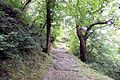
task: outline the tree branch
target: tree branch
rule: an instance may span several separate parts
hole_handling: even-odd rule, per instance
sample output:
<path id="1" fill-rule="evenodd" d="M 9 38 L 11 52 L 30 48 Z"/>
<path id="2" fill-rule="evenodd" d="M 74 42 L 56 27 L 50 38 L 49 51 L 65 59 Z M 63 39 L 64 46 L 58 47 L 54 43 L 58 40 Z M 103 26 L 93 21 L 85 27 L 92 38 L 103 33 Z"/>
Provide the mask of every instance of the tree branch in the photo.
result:
<path id="1" fill-rule="evenodd" d="M 87 36 L 89 31 L 90 31 L 93 26 L 101 24 L 108 24 L 109 21 L 110 23 L 112 19 L 110 19 L 110 20 L 102 22 L 97 22 L 92 24 L 88 27 L 86 31 L 85 36 Z"/>
<path id="2" fill-rule="evenodd" d="M 22 10 L 23 11 L 26 7 L 32 0 L 28 0 L 23 7 Z"/>
<path id="3" fill-rule="evenodd" d="M 87 40 L 89 36 L 93 34 L 95 31 L 94 29 L 93 31 L 86 35 L 85 38 Z"/>
<path id="4" fill-rule="evenodd" d="M 44 29 L 47 23 L 48 22 L 45 22 L 42 27 Z"/>
<path id="5" fill-rule="evenodd" d="M 92 43 L 92 49 L 87 53 L 90 54 L 94 48 L 94 45 Z"/>
<path id="6" fill-rule="evenodd" d="M 96 25 L 103 24 L 109 24 L 107 23 L 111 21 L 111 18 L 110 20 L 102 22 L 97 22 L 92 24 L 88 27 L 87 31 L 91 30 L 92 27 Z"/>

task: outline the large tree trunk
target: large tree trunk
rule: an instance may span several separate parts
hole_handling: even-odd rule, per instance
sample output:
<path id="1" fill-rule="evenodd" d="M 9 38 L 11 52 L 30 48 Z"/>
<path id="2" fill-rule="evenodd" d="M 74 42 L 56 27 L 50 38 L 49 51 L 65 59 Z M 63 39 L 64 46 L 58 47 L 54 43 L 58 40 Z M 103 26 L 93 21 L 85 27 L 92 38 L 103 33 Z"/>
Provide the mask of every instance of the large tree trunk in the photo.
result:
<path id="1" fill-rule="evenodd" d="M 46 20 L 47 24 L 47 42 L 46 47 L 47 45 L 46 51 L 49 55 L 50 51 L 51 41 L 51 13 L 50 8 L 51 10 L 50 5 L 50 0 L 46 0 L 47 5 L 46 3 L 47 13 L 47 17 L 46 15 L 47 19 L 47 22 Z"/>
<path id="2" fill-rule="evenodd" d="M 79 28 L 79 25 L 76 25 L 77 36 L 78 36 L 80 43 L 80 57 L 81 61 L 86 62 L 87 58 L 86 53 L 86 42 L 85 37 L 84 37 L 82 28 Z"/>

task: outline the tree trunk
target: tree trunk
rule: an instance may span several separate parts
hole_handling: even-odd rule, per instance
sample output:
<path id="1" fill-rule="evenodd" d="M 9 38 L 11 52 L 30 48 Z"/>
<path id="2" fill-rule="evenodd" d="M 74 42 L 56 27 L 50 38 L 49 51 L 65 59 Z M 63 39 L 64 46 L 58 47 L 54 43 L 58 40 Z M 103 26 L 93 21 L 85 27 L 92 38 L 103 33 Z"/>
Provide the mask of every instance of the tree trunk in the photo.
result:
<path id="1" fill-rule="evenodd" d="M 46 4 L 47 2 L 46 6 L 47 12 L 47 17 L 46 15 L 47 19 L 47 22 L 46 20 L 47 24 L 47 41 L 46 48 L 47 46 L 46 50 L 46 54 L 47 52 L 49 55 L 50 51 L 51 41 L 51 13 L 50 8 L 51 10 L 50 5 L 50 0 L 46 0 Z"/>
<path id="2" fill-rule="evenodd" d="M 78 36 L 80 43 L 80 57 L 81 61 L 85 62 L 87 60 L 86 51 L 86 42 L 85 37 L 84 37 L 82 28 L 79 28 L 79 25 L 76 25 L 77 36 Z"/>

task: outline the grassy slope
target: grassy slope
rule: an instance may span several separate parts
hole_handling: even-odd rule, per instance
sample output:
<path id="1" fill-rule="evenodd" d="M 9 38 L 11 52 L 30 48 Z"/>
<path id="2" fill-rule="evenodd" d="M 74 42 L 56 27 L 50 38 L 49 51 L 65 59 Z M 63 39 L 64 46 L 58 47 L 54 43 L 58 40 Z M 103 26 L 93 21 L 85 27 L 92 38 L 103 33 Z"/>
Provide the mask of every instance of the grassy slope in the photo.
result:
<path id="1" fill-rule="evenodd" d="M 91 80 L 115 80 L 111 78 L 110 78 L 107 76 L 101 74 L 94 70 L 95 69 L 90 68 L 90 66 L 82 62 L 77 58 L 75 59 L 78 60 L 79 64 L 78 62 L 79 66 L 79 69 L 81 73 L 80 76 L 84 78 L 85 77 L 89 77 L 87 78 L 92 77 L 94 78 Z"/>
<path id="2" fill-rule="evenodd" d="M 34 55 L 28 55 L 23 57 L 23 56 L 21 57 L 19 56 L 13 59 L 2 61 L 0 61 L 0 70 L 1 70 L 0 75 L 0 77 L 1 75 L 0 80 L 4 80 L 4 78 L 8 78 L 10 80 L 42 80 L 43 76 L 47 73 L 49 65 L 50 66 L 52 62 L 52 61 L 51 57 L 48 56 L 41 52 L 37 52 L 33 51 L 32 53 L 36 54 Z M 92 80 L 114 80 L 108 77 L 98 73 L 94 70 L 89 67 L 90 66 L 83 63 L 78 59 L 76 57 L 76 59 L 78 62 L 79 68 L 81 79 L 82 80 L 87 79 L 85 78 Z"/>
<path id="3" fill-rule="evenodd" d="M 22 57 L 19 56 L 16 58 L 3 61 L 0 61 L 0 71 L 1 69 L 0 76 L 0 80 L 5 80 L 3 79 L 8 78 L 10 80 L 42 80 L 43 75 L 47 72 L 48 68 L 51 63 L 51 61 L 50 57 L 49 57 L 46 55 L 42 53 L 37 54 L 34 52 L 35 55 L 30 55 Z"/>
<path id="4" fill-rule="evenodd" d="M 4 60 L 0 60 L 0 80 L 42 80 L 43 75 L 46 73 L 48 68 L 52 61 L 51 62 L 51 58 L 41 51 L 41 49 L 37 49 L 33 51 L 32 51 L 29 53 L 13 54 L 12 54 L 12 58 L 9 58 Z M 5 11 L 2 11 L 2 7 L 4 7 L 4 6 L 0 6 L 0 18 L 1 22 L 0 23 L 2 26 L 4 25 L 8 27 L 17 27 L 21 28 L 25 27 L 23 26 L 23 22 L 22 24 L 19 19 L 15 18 L 11 18 L 11 16 L 5 16 L 7 15 L 3 12 Z M 2 3 L 0 3 L 0 5 L 2 5 Z M 18 28 L 17 30 L 19 31 Z M 3 33 L 2 35 L 4 35 Z M 12 53 L 12 49 L 11 52 Z M 12 8 L 11 9 L 12 11 Z M 13 10 L 14 12 L 14 9 Z"/>

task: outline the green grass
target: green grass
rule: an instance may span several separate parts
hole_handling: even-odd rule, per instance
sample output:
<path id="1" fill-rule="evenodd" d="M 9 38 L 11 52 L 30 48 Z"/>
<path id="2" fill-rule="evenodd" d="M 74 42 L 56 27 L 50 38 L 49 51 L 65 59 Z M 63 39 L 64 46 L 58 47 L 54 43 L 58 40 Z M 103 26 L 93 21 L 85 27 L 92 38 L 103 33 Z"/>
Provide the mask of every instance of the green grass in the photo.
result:
<path id="1" fill-rule="evenodd" d="M 92 78 L 94 80 L 115 80 L 109 77 L 99 73 L 95 70 L 91 68 L 90 69 L 90 65 L 88 65 L 82 62 L 77 58 L 76 59 L 78 62 L 79 68 L 81 79 L 83 78 L 83 79 L 87 77 L 88 78 Z"/>
<path id="2" fill-rule="evenodd" d="M 1 70 L 0 74 L 3 74 L 4 70 L 8 71 L 7 72 L 7 73 L 9 80 L 42 80 L 43 77 L 46 73 L 50 64 L 51 64 L 52 60 L 51 58 L 43 53 L 35 54 L 35 51 L 33 56 L 32 54 L 30 55 L 29 55 L 22 57 L 18 56 L 17 58 L 14 58 L 10 60 L 6 60 L 1 62 L 0 66 L 0 70 Z M 4 77 L 0 76 L 0 80 L 3 80 Z"/>

